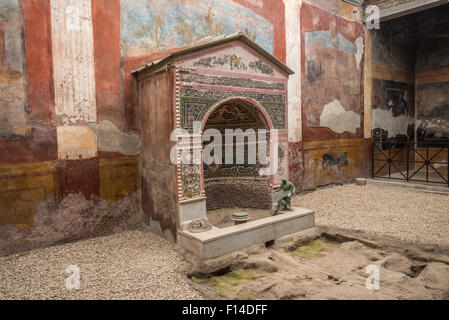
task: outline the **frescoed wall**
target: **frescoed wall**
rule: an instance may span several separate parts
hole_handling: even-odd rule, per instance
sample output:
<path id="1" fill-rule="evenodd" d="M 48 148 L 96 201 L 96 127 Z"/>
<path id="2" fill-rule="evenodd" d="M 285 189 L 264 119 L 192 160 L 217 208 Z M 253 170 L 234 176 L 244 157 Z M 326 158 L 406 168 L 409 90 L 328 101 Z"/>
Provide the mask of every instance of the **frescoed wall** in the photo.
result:
<path id="1" fill-rule="evenodd" d="M 303 128 L 304 141 L 314 140 L 320 135 L 321 139 L 330 138 L 335 138 L 340 135 L 347 137 L 361 137 L 362 127 L 363 85 L 362 81 L 363 69 L 364 37 L 363 28 L 359 23 L 346 20 L 337 16 L 332 15 L 323 10 L 304 3 L 301 12 L 301 27 L 303 39 L 302 52 L 302 66 Z M 322 133 L 317 135 L 317 131 Z"/>
<path id="2" fill-rule="evenodd" d="M 424 12 L 419 16 L 417 21 L 424 26 L 417 31 L 418 39 L 416 59 L 416 76 L 418 108 L 417 117 L 417 136 L 420 141 L 427 140 L 445 140 L 449 139 L 449 94 L 448 96 L 449 85 L 449 5 Z"/>
<path id="3" fill-rule="evenodd" d="M 138 131 L 136 83 L 131 75 L 132 71 L 150 62 L 164 57 L 177 48 L 189 46 L 200 39 L 238 32 L 243 32 L 263 48 L 277 57 L 280 61 L 285 61 L 286 54 L 285 23 L 285 11 L 283 1 L 261 0 L 171 0 L 167 1 L 147 0 L 140 1 L 130 0 L 112 0 L 120 1 L 121 19 L 121 47 L 123 62 L 125 125 L 127 130 Z"/>
<path id="4" fill-rule="evenodd" d="M 337 15 L 337 8 L 332 8 L 333 0 L 327 6 L 322 3 L 319 8 L 306 3 L 302 4 L 300 20 L 302 41 L 301 45 L 302 125 L 304 167 L 303 189 L 313 189 L 321 185 L 351 181 L 356 177 L 362 175 L 362 152 L 364 96 L 363 86 L 364 64 L 364 30 L 360 22 L 348 20 Z M 340 155 L 336 161 L 331 161 L 337 153 L 344 156 L 344 162 Z M 336 12 L 332 15 L 329 11 Z"/>
<path id="5" fill-rule="evenodd" d="M 172 0 L 165 1 L 149 0 L 138 1 L 130 0 L 121 0 L 122 34 L 122 52 L 124 57 L 132 57 L 148 55 L 178 47 L 189 45 L 208 36 L 217 36 L 242 31 L 252 40 L 269 52 L 273 54 L 274 46 L 273 24 L 265 18 L 246 7 L 231 0 L 186 0 L 182 1 Z"/>
<path id="6" fill-rule="evenodd" d="M 373 47 L 372 115 L 372 128 L 375 138 L 404 138 L 413 139 L 416 135 L 418 140 L 433 139 L 446 139 L 449 123 L 445 120 L 447 116 L 446 107 L 448 103 L 446 91 L 449 79 L 448 22 L 449 7 L 446 5 L 436 8 L 382 23 L 380 30 L 372 30 Z"/>
<path id="7" fill-rule="evenodd" d="M 177 1 L 133 0 L 3 0 L 0 6 L 0 254 L 101 234 L 126 228 L 155 218 L 150 214 L 143 218 L 140 203 L 141 175 L 139 167 L 141 144 L 138 124 L 140 120 L 135 83 L 130 71 L 165 55 L 171 50 L 189 45 L 207 36 L 217 36 L 241 31 L 263 48 L 285 62 L 286 50 L 284 1 L 258 0 L 181 0 Z M 255 81 L 247 84 L 255 88 L 271 88 L 272 84 Z M 287 120 L 283 114 L 277 115 L 273 104 L 273 117 L 279 117 L 278 125 L 283 126 Z M 143 180 L 144 193 L 153 187 Z M 258 70 L 265 66 L 256 64 L 254 68 Z M 158 207 L 147 212 L 159 211 Z M 102 223 L 106 218 L 110 223 Z"/>
<path id="8" fill-rule="evenodd" d="M 413 58 L 402 53 L 411 51 L 401 41 L 394 43 L 382 36 L 374 40 L 372 77 L 374 86 L 366 87 L 366 44 L 361 8 L 337 0 L 1 0 L 0 9 L 0 254 L 103 234 L 150 222 L 164 236 L 174 238 L 178 221 L 175 215 L 166 213 L 175 207 L 177 195 L 163 190 L 176 174 L 168 160 L 168 149 L 157 155 L 153 150 L 167 141 L 174 116 L 156 112 L 148 104 L 144 115 L 138 108 L 136 80 L 130 72 L 167 55 L 174 50 L 189 46 L 201 39 L 240 31 L 296 72 L 288 81 L 279 81 L 277 71 L 256 59 L 243 61 L 241 76 L 232 75 L 230 55 L 225 65 L 220 65 L 225 57 L 197 60 L 192 68 L 211 71 L 202 74 L 193 70 L 178 74 L 184 84 L 178 95 L 185 108 L 179 119 L 187 129 L 193 120 L 201 119 L 206 107 L 235 95 L 259 102 L 275 128 L 282 130 L 280 150 L 283 156 L 278 176 L 288 175 L 299 191 L 333 183 L 348 182 L 361 175 L 368 135 L 364 134 L 364 107 L 366 92 L 376 101 L 374 109 L 395 114 L 402 108 L 412 117 L 411 110 L 418 106 L 418 117 L 423 121 L 445 117 L 447 84 L 449 80 L 444 37 L 424 36 L 417 65 L 418 101 L 414 104 L 413 87 L 415 76 L 407 70 Z M 174 99 L 166 93 L 168 78 L 158 80 L 146 94 L 153 103 L 171 103 Z M 192 168 L 191 176 L 170 186 L 176 188 L 186 182 L 197 196 L 198 168 Z M 153 130 L 142 132 L 139 124 L 143 120 L 154 125 Z M 255 184 L 242 182 L 242 190 L 250 195 Z M 269 201 L 268 196 L 262 200 L 252 197 L 255 202 Z M 244 54 L 235 49 L 237 57 L 245 58 Z M 259 186 L 266 188 L 266 180 L 261 180 Z M 148 202 L 142 208 L 141 199 Z"/>
<path id="9" fill-rule="evenodd" d="M 449 99 L 448 95 L 449 85 L 449 81 L 442 82 L 422 84 L 418 86 L 418 95 L 419 99 L 418 112 L 418 137 L 420 141 L 431 140 L 449 140 Z"/>
<path id="10" fill-rule="evenodd" d="M 26 88 L 26 67 L 24 46 L 22 9 L 19 0 L 3 0 L 0 4 L 0 107 L 0 138 L 10 138 L 14 136 L 27 136 L 31 134 L 28 124 Z"/>
<path id="11" fill-rule="evenodd" d="M 321 31 L 304 31 L 305 40 L 306 70 L 306 80 L 304 86 L 304 93 L 307 99 L 306 108 L 306 126 L 310 128 L 317 127 L 330 127 L 334 132 L 341 133 L 345 131 L 355 133 L 357 128 L 360 128 L 360 108 L 361 80 L 360 69 L 363 52 L 362 47 L 357 48 L 356 44 L 345 38 L 337 29 L 336 21 L 331 21 L 329 26 L 330 30 Z M 341 120 L 335 114 L 335 126 L 332 119 L 325 119 L 323 112 L 337 107 L 342 110 Z M 336 128 L 339 123 L 347 128 Z M 358 42 L 363 46 L 363 39 L 359 38 Z M 345 81 L 340 81 L 345 73 Z M 323 92 L 324 87 L 326 91 L 325 96 Z"/>
<path id="12" fill-rule="evenodd" d="M 57 0 L 5 0 L 0 3 L 0 255 L 122 230 L 141 224 L 139 154 L 140 142 L 138 136 L 122 132 L 122 114 L 120 67 L 120 51 L 114 60 L 114 47 L 120 48 L 119 37 L 115 43 L 112 36 L 114 28 L 106 28 L 108 35 L 107 39 L 99 32 L 98 24 L 105 14 L 114 8 L 112 0 L 61 1 Z M 119 20 L 108 20 L 102 27 L 103 30 L 108 23 L 119 27 Z M 109 117 L 111 109 L 120 111 Z"/>
<path id="13" fill-rule="evenodd" d="M 372 57 L 373 68 L 371 112 L 371 125 L 373 138 L 377 140 L 383 140 L 396 138 L 413 139 L 415 134 L 415 96 L 414 69 L 416 50 L 416 42 L 413 21 L 407 17 L 382 23 L 380 29 L 372 31 L 373 50 Z"/>

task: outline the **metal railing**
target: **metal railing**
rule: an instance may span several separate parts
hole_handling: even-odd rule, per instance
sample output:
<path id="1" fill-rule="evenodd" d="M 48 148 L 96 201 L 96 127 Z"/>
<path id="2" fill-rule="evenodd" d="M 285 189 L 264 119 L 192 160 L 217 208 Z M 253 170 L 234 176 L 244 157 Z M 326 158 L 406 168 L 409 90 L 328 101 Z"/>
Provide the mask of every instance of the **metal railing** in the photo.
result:
<path id="1" fill-rule="evenodd" d="M 449 186 L 449 141 L 439 141 L 417 142 L 388 140 L 390 141 L 373 141 L 372 156 L 372 174 L 373 178 L 399 180 L 411 182 L 419 182 L 443 184 Z"/>

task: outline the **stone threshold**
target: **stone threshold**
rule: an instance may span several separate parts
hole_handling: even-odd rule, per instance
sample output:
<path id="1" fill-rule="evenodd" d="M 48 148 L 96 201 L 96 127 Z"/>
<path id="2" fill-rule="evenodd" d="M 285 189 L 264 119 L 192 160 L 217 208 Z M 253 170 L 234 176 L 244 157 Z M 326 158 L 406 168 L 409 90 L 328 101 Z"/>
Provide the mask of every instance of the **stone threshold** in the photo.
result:
<path id="1" fill-rule="evenodd" d="M 373 185 L 384 187 L 390 187 L 408 189 L 414 191 L 432 193 L 445 195 L 449 195 L 449 187 L 442 185 L 443 186 L 438 186 L 425 184 L 417 183 L 402 181 L 394 181 L 386 179 L 367 179 L 367 183 Z"/>

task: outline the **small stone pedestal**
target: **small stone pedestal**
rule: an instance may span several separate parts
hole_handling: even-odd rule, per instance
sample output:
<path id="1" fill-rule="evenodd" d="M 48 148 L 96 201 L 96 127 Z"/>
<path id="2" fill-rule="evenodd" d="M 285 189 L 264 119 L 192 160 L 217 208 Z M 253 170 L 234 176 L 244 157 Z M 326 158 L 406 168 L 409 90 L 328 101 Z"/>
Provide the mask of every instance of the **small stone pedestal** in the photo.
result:
<path id="1" fill-rule="evenodd" d="M 232 215 L 231 220 L 235 222 L 235 225 L 238 225 L 246 223 L 250 220 L 250 217 L 248 213 L 242 212 L 238 212 L 233 214 Z"/>

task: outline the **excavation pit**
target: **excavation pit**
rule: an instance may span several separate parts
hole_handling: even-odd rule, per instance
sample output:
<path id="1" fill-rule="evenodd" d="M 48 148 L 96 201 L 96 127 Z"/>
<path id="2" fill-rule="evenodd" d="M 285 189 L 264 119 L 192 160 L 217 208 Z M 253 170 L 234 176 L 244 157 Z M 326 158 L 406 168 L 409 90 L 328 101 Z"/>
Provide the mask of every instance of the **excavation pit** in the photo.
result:
<path id="1" fill-rule="evenodd" d="M 262 299 L 274 300 L 291 299 L 298 300 L 319 299 L 447 299 L 449 295 L 449 258 L 445 256 L 430 256 L 426 253 L 415 248 L 400 249 L 341 234 L 321 233 L 317 236 L 297 239 L 274 245 L 268 248 L 263 245 L 247 250 L 246 254 L 234 254 L 214 260 L 209 260 L 208 265 L 221 265 L 224 261 L 237 260 L 223 268 L 208 274 L 194 273 L 190 274 L 191 282 L 209 299 L 257 300 Z M 380 288 L 375 290 L 366 287 L 366 281 L 370 275 L 369 268 L 378 268 L 380 275 Z"/>

